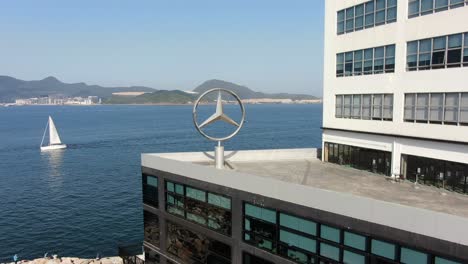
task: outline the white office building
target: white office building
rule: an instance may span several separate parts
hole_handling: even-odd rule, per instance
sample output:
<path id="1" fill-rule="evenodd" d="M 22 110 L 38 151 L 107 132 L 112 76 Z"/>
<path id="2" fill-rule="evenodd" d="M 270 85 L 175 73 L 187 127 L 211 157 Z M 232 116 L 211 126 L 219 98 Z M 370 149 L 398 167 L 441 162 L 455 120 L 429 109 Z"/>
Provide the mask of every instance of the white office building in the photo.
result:
<path id="1" fill-rule="evenodd" d="M 327 0 L 325 15 L 324 86 L 323 144 L 323 160 L 368 170 L 388 175 L 398 175 L 407 179 L 434 185 L 461 192 L 468 192 L 466 180 L 468 173 L 468 0 L 374 0 L 370 1 L 356 0 Z"/>

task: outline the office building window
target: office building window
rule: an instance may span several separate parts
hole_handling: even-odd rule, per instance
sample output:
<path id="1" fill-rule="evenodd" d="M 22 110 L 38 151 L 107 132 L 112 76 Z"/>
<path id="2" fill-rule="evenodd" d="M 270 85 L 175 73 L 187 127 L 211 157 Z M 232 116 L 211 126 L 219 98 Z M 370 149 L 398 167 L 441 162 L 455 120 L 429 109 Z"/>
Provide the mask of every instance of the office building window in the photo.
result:
<path id="1" fill-rule="evenodd" d="M 343 34 L 345 30 L 345 10 L 340 10 L 342 11 L 337 12 L 337 33 L 339 34 Z"/>
<path id="2" fill-rule="evenodd" d="M 371 110 L 372 102 L 372 95 L 368 94 L 364 94 L 363 96 L 362 94 L 362 119 L 366 120 L 370 120 L 372 116 Z"/>
<path id="3" fill-rule="evenodd" d="M 381 94 L 363 95 L 358 94 L 354 95 L 336 95 L 335 104 L 336 102 L 335 111 L 335 117 L 338 118 L 368 119 L 377 120 L 392 121 L 393 117 L 393 94 Z"/>
<path id="4" fill-rule="evenodd" d="M 346 9 L 346 33 L 351 32 L 354 30 L 354 7 L 353 7 Z"/>
<path id="5" fill-rule="evenodd" d="M 337 54 L 336 59 L 336 76 L 343 76 L 344 74 L 344 53 L 339 53 L 341 54 Z"/>
<path id="6" fill-rule="evenodd" d="M 341 118 L 343 115 L 343 97 L 342 95 L 338 95 L 336 96 L 335 105 L 336 106 L 335 113 L 335 117 L 337 118 Z"/>
<path id="7" fill-rule="evenodd" d="M 363 50 L 359 50 L 354 52 L 354 60 L 353 75 L 358 76 L 358 75 L 362 75 L 363 71 Z"/>
<path id="8" fill-rule="evenodd" d="M 383 114 L 382 116 L 383 120 L 387 120 L 391 121 L 393 117 L 393 95 L 391 94 L 384 94 L 383 97 Z"/>
<path id="9" fill-rule="evenodd" d="M 177 183 L 166 181 L 166 211 L 171 214 L 184 218 L 188 220 L 204 226 L 216 231 L 227 235 L 231 235 L 231 199 L 223 195 L 212 193 L 189 186 Z"/>
<path id="10" fill-rule="evenodd" d="M 228 245 L 216 240 L 209 238 L 204 235 L 200 234 L 171 222 L 167 222 L 167 252 L 186 263 L 212 263 L 227 264 L 231 263 L 231 247 Z"/>
<path id="11" fill-rule="evenodd" d="M 350 118 L 351 116 L 352 96 L 353 97 L 352 95 L 344 95 L 344 106 L 343 117 L 346 118 Z"/>
<path id="12" fill-rule="evenodd" d="M 416 94 L 405 94 L 404 116 L 404 120 L 409 122 L 413 122 L 415 119 L 415 104 Z"/>
<path id="13" fill-rule="evenodd" d="M 350 247 L 364 251 L 366 250 L 366 237 L 353 233 L 345 231 L 344 234 L 344 244 Z"/>
<path id="14" fill-rule="evenodd" d="M 458 108 L 459 98 L 459 93 L 449 93 L 445 94 L 445 107 L 444 120 L 446 124 L 456 124 L 458 120 L 458 112 L 459 106 Z"/>
<path id="15" fill-rule="evenodd" d="M 365 28 L 369 28 L 390 23 L 397 21 L 397 0 L 373 0 L 365 3 L 350 7 L 337 12 L 337 34 L 339 35 L 361 30 Z"/>
<path id="16" fill-rule="evenodd" d="M 432 43 L 432 39 L 427 39 L 419 41 L 418 63 L 418 69 L 421 70 L 426 70 L 430 69 L 431 63 L 431 55 Z"/>
<path id="17" fill-rule="evenodd" d="M 418 121 L 427 122 L 428 118 L 428 112 L 429 98 L 429 94 L 418 94 L 417 98 L 416 111 L 416 121 Z"/>
<path id="18" fill-rule="evenodd" d="M 365 6 L 364 4 L 360 4 L 355 7 L 355 25 L 354 29 L 355 31 L 362 30 L 364 27 L 364 15 L 365 9 L 364 11 Z"/>
<path id="19" fill-rule="evenodd" d="M 375 94 L 377 95 L 373 95 L 373 110 L 372 114 L 373 120 L 382 120 L 382 113 L 383 101 L 382 103 L 383 95 L 381 94 Z"/>
<path id="20" fill-rule="evenodd" d="M 460 111 L 459 124 L 464 125 L 468 125 L 468 93 L 463 93 L 461 94 L 460 107 Z"/>
<path id="21" fill-rule="evenodd" d="M 159 220 L 158 216 L 152 213 L 145 211 L 144 212 L 144 238 L 145 242 L 147 242 L 155 246 L 159 247 L 160 243 L 160 233 Z"/>
<path id="22" fill-rule="evenodd" d="M 404 247 L 402 247 L 401 250 L 401 262 L 405 263 L 420 264 L 427 264 L 428 262 L 428 255 L 424 253 L 414 250 Z"/>
<path id="23" fill-rule="evenodd" d="M 450 9 L 461 7 L 468 5 L 468 1 L 462 0 L 409 0 L 408 7 L 408 12 L 409 10 L 408 16 L 409 18 L 418 17 L 418 16 L 432 14 L 438 12 L 444 11 Z"/>
<path id="24" fill-rule="evenodd" d="M 371 244 L 371 253 L 391 260 L 395 260 L 396 256 L 396 251 L 397 247 L 394 244 L 375 239 L 372 239 Z"/>
<path id="25" fill-rule="evenodd" d="M 461 33 L 447 36 L 443 36 L 427 39 L 412 41 L 407 43 L 407 71 L 409 71 L 451 68 L 468 66 L 468 33 Z"/>
<path id="26" fill-rule="evenodd" d="M 345 53 L 345 76 L 352 76 L 353 74 L 353 52 L 349 52 Z"/>
<path id="27" fill-rule="evenodd" d="M 142 182 L 143 198 L 143 202 L 146 204 L 158 207 L 158 178 L 155 176 L 144 174 L 142 174 Z"/>
<path id="28" fill-rule="evenodd" d="M 395 68 L 395 45 L 390 45 L 386 47 L 385 52 L 385 73 L 394 72 Z"/>
<path id="29" fill-rule="evenodd" d="M 463 34 L 454 34 L 456 35 L 452 35 L 448 36 L 448 40 L 447 61 L 447 67 L 460 67 L 462 60 L 462 52 L 463 38 Z"/>
<path id="30" fill-rule="evenodd" d="M 465 35 L 464 33 L 464 37 L 463 44 L 464 42 L 463 59 L 463 64 L 464 66 L 468 66 L 468 33 L 466 33 Z"/>
<path id="31" fill-rule="evenodd" d="M 388 45 L 380 47 L 372 48 L 363 50 L 359 50 L 337 54 L 336 59 L 336 77 L 351 76 L 356 76 L 373 74 L 390 73 L 394 72 L 395 68 L 395 45 Z"/>
<path id="32" fill-rule="evenodd" d="M 430 95 L 430 104 L 429 117 L 429 121 L 435 123 L 441 123 L 443 120 L 444 99 L 444 95 L 441 93 L 433 93 L 431 94 Z"/>
<path id="33" fill-rule="evenodd" d="M 353 95 L 352 98 L 352 118 L 359 119 L 361 118 L 361 110 L 362 104 L 361 99 L 362 95 Z"/>
<path id="34" fill-rule="evenodd" d="M 411 93 L 405 94 L 404 121 L 409 122 L 415 122 L 450 125 L 468 125 L 468 93 Z"/>
<path id="35" fill-rule="evenodd" d="M 249 204 L 244 204 L 244 240 L 248 243 L 252 244 L 267 251 L 276 252 L 277 248 L 276 212 L 268 209 L 259 207 Z"/>

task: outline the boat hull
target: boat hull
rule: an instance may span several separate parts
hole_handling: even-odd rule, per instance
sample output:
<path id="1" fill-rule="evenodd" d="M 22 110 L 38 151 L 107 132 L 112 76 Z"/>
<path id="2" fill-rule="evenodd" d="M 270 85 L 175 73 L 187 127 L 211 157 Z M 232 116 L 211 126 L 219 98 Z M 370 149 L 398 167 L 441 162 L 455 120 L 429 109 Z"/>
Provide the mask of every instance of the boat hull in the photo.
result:
<path id="1" fill-rule="evenodd" d="M 41 146 L 41 151 L 47 151 L 54 150 L 63 149 L 67 148 L 67 145 L 65 144 L 61 144 L 59 145 L 55 145 L 45 146 Z"/>

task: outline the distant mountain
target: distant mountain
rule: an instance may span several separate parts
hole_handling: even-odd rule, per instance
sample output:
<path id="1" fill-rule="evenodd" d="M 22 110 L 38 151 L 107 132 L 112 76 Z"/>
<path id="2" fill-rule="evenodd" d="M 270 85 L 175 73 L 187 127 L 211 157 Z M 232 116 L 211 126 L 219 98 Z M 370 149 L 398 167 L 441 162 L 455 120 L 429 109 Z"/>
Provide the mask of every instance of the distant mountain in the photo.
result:
<path id="1" fill-rule="evenodd" d="M 176 104 L 185 104 L 189 102 L 193 102 L 201 93 L 213 88 L 223 88 L 234 91 L 242 99 L 259 99 L 263 98 L 303 100 L 308 99 L 319 99 L 313 95 L 281 93 L 275 93 L 271 94 L 254 91 L 247 87 L 220 80 L 209 80 L 203 83 L 194 89 L 195 94 L 188 93 L 178 90 L 158 90 L 148 87 L 141 86 L 121 87 L 104 87 L 96 85 L 88 85 L 84 82 L 68 84 L 62 82 L 56 78 L 51 76 L 41 80 L 29 81 L 20 80 L 7 76 L 0 76 L 0 102 L 11 102 L 19 98 L 28 98 L 44 96 L 64 96 L 68 97 L 83 96 L 97 96 L 103 98 L 103 102 L 109 104 L 157 104 L 161 103 Z M 118 92 L 146 92 L 145 94 L 134 96 L 112 95 Z M 216 98 L 214 94 L 212 97 L 206 98 L 206 100 L 212 100 Z"/>
<path id="2" fill-rule="evenodd" d="M 104 101 L 105 104 L 183 104 L 192 103 L 195 99 L 195 95 L 191 94 L 178 90 L 170 90 L 172 91 L 164 90 L 160 90 L 152 93 L 148 93 L 136 96 L 126 96 L 114 95 L 110 98 Z"/>
<path id="3" fill-rule="evenodd" d="M 51 95 L 60 95 L 69 97 L 80 96 L 98 96 L 104 98 L 108 98 L 112 96 L 112 93 L 119 92 L 152 92 L 156 91 L 154 88 L 140 86 L 124 87 L 104 87 L 96 85 L 88 85 L 84 82 L 68 84 L 62 82 L 56 78 L 51 76 L 41 80 L 26 81 L 7 76 L 0 76 L 0 102 L 11 102 L 19 98 L 27 98 Z"/>
<path id="4" fill-rule="evenodd" d="M 268 93 L 256 92 L 245 86 L 238 85 L 234 83 L 224 81 L 215 79 L 206 81 L 194 89 L 193 91 L 200 94 L 208 90 L 215 88 L 222 88 L 230 90 L 234 92 L 242 99 L 258 99 L 262 98 L 283 99 L 304 100 L 313 99 L 317 99 L 319 98 L 311 95 L 301 94 L 278 93 L 274 93 L 270 94 Z"/>

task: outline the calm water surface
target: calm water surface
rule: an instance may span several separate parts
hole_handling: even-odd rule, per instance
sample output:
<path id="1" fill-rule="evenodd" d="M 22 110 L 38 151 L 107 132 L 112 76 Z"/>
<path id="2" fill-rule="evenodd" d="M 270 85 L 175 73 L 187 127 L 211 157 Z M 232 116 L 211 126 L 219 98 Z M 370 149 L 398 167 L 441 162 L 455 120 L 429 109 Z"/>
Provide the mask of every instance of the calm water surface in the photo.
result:
<path id="1" fill-rule="evenodd" d="M 67 256 L 95 257 L 98 252 L 102 255 L 115 255 L 117 246 L 137 242 L 143 239 L 142 207 L 140 165 L 140 154 L 150 152 L 199 151 L 212 150 L 214 145 L 200 136 L 192 126 L 191 106 L 85 106 L 81 107 L 59 106 L 38 106 L 34 107 L 0 107 L 0 262 L 16 254 L 22 259 L 41 257 L 46 252 Z M 319 147 L 321 143 L 322 105 L 248 105 L 247 110 L 247 121 L 238 136 L 225 144 L 226 149 L 257 149 Z M 48 115 L 52 115 L 63 141 L 69 146 L 67 150 L 45 153 L 40 153 L 39 146 Z M 229 105 L 227 111 L 233 111 Z"/>

